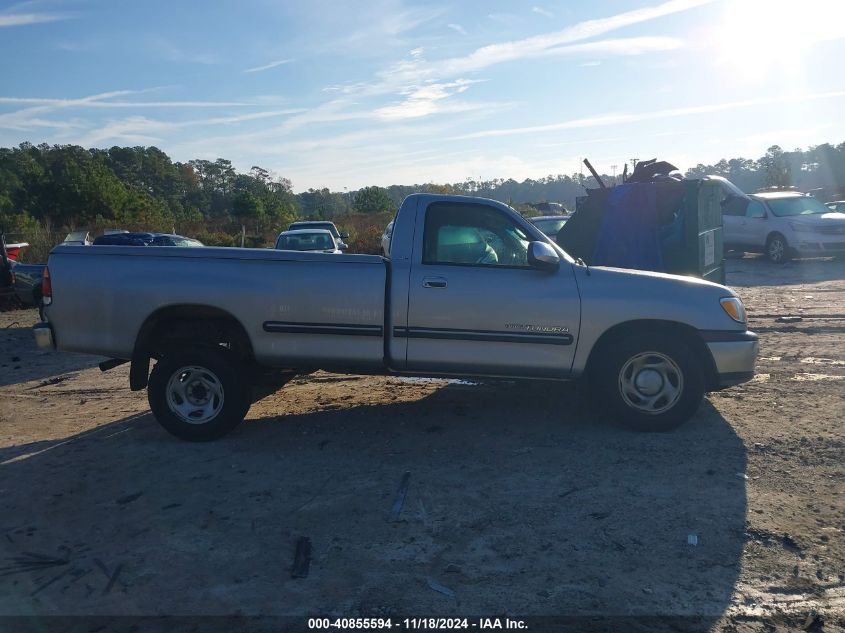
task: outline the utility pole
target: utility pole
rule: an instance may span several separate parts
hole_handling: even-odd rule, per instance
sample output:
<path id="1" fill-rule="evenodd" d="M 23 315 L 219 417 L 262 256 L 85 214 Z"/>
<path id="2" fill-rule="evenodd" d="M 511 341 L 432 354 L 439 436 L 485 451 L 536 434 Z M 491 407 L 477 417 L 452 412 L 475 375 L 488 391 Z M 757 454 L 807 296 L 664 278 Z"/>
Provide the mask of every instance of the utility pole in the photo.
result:
<path id="1" fill-rule="evenodd" d="M 616 173 L 618 165 L 614 164 L 611 167 L 613 179 L 613 184 L 616 185 Z"/>
<path id="2" fill-rule="evenodd" d="M 638 158 L 633 158 L 629 159 L 631 164 L 632 170 L 636 167 L 636 165 L 639 160 Z"/>

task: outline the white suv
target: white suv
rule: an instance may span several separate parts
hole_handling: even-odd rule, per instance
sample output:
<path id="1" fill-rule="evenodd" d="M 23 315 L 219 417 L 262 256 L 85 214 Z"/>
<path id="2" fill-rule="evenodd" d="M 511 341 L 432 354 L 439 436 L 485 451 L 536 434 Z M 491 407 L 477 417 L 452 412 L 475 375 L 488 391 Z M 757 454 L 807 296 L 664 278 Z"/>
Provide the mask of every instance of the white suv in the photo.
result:
<path id="1" fill-rule="evenodd" d="M 726 204 L 723 208 L 723 225 L 725 249 L 764 253 L 772 262 L 783 263 L 793 256 L 820 256 L 845 254 L 845 213 L 833 211 L 812 196 L 796 192 L 769 192 L 749 195 L 749 204 Z"/>

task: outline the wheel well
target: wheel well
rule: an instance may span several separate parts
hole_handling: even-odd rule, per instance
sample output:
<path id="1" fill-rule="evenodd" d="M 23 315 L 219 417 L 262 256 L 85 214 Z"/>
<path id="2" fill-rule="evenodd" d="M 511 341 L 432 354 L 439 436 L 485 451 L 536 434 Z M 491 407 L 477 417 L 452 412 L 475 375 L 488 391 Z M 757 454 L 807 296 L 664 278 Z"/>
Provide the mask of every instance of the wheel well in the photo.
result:
<path id="1" fill-rule="evenodd" d="M 766 245 L 770 242 L 773 237 L 777 236 L 781 237 L 784 241 L 784 242 L 788 244 L 788 241 L 784 235 L 779 231 L 772 231 L 767 235 L 766 240 Z"/>
<path id="2" fill-rule="evenodd" d="M 251 363 L 254 358 L 251 342 L 243 326 L 234 316 L 222 309 L 199 305 L 179 305 L 159 309 L 148 317 L 140 328 L 135 344 L 130 372 L 130 388 L 135 391 L 146 387 L 149 370 L 149 362 L 151 358 L 161 358 L 172 346 L 187 344 L 225 347 L 233 352 L 243 361 Z"/>
<path id="3" fill-rule="evenodd" d="M 694 327 L 679 322 L 660 320 L 636 320 L 618 324 L 610 328 L 601 335 L 591 351 L 587 363 L 586 372 L 588 376 L 591 372 L 595 370 L 602 355 L 619 341 L 634 336 L 640 336 L 646 332 L 653 333 L 665 337 L 677 337 L 691 347 L 698 357 L 702 359 L 701 365 L 706 390 L 714 390 L 718 384 L 718 376 L 714 360 L 704 340 Z"/>

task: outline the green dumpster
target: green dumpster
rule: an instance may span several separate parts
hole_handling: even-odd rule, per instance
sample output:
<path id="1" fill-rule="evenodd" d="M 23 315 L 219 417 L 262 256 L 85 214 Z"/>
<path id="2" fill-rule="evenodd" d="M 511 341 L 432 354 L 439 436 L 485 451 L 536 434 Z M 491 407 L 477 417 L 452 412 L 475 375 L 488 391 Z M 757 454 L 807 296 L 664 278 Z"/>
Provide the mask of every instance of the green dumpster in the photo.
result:
<path id="1" fill-rule="evenodd" d="M 721 205 L 721 201 L 726 196 L 720 181 L 691 179 L 669 185 L 660 182 L 629 184 L 624 186 L 656 186 L 658 204 L 664 206 L 668 203 L 668 217 L 681 228 L 672 239 L 661 242 L 661 258 L 664 266 L 659 272 L 694 276 L 720 283 L 725 282 Z M 574 257 L 579 257 L 591 265 L 599 233 L 602 228 L 609 198 L 614 188 L 588 190 L 588 195 L 576 199 L 576 211 L 563 227 L 557 237 L 558 244 Z"/>

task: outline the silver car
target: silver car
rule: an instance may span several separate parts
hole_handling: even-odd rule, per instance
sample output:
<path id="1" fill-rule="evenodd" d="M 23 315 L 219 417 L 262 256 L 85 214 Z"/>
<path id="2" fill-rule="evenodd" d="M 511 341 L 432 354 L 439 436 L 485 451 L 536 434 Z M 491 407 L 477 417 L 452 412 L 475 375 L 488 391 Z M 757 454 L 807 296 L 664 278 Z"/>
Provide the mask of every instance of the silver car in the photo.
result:
<path id="1" fill-rule="evenodd" d="M 349 239 L 349 234 L 345 232 L 340 232 L 332 221 L 299 221 L 291 223 L 288 227 L 287 231 L 311 229 L 326 230 L 330 232 L 341 250 L 344 250 L 348 247 L 344 240 Z"/>
<path id="2" fill-rule="evenodd" d="M 385 257 L 390 257 L 390 244 L 392 236 L 394 224 L 394 221 L 391 221 L 386 227 L 382 235 L 381 241 L 382 251 Z"/>
<path id="3" fill-rule="evenodd" d="M 569 218 L 569 216 L 556 215 L 550 215 L 548 216 L 539 216 L 530 218 L 530 221 L 546 235 L 553 240 L 556 239 L 558 233 Z"/>
<path id="4" fill-rule="evenodd" d="M 820 256 L 845 254 L 845 213 L 833 211 L 812 196 L 796 192 L 769 192 L 748 195 L 748 204 L 726 205 L 723 209 L 723 221 L 725 248 L 750 252 L 763 252 L 771 262 L 782 263 L 787 261 L 793 256 Z"/>
<path id="5" fill-rule="evenodd" d="M 276 250 L 320 252 L 325 253 L 340 254 L 342 250 L 333 235 L 329 230 L 291 230 L 280 233 L 276 240 L 275 247 Z"/>

